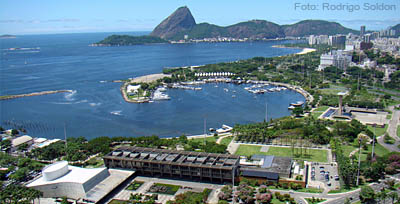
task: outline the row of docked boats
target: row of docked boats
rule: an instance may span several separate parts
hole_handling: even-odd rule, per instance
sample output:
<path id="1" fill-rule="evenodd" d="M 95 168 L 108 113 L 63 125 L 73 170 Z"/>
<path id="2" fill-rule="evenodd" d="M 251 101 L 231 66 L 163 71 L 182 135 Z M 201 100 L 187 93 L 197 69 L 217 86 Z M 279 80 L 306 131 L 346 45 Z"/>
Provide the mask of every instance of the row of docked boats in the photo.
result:
<path id="1" fill-rule="evenodd" d="M 171 85 L 170 88 L 180 89 L 191 90 L 202 90 L 202 88 L 200 87 L 196 87 L 183 85 L 178 83 L 175 83 Z"/>
<path id="2" fill-rule="evenodd" d="M 287 90 L 287 88 L 285 87 L 279 87 L 265 88 L 263 87 L 270 85 L 268 84 L 257 84 L 249 87 L 245 87 L 244 89 L 252 93 L 257 94 L 263 94 L 269 92 L 278 92 L 283 90 Z"/>

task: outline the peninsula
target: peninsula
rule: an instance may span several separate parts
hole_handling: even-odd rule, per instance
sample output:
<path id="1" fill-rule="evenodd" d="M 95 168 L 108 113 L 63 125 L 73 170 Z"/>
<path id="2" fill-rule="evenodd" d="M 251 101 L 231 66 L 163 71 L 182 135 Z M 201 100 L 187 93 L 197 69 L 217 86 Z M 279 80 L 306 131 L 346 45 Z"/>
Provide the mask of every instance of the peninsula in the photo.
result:
<path id="1" fill-rule="evenodd" d="M 140 36 L 120 35 L 112 35 L 99 42 L 90 45 L 93 46 L 126 46 L 144 44 L 164 43 L 168 43 L 168 41 L 154 36 Z"/>

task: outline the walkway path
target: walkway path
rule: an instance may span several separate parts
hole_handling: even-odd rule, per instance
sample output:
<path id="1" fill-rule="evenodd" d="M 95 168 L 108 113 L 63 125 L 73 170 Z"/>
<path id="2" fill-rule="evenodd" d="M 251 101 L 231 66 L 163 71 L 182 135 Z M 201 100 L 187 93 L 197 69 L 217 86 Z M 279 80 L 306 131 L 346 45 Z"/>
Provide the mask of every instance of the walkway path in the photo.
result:
<path id="1" fill-rule="evenodd" d="M 349 153 L 349 157 L 350 157 L 355 154 L 359 151 L 359 148 L 356 148 L 356 149 Z"/>
<path id="2" fill-rule="evenodd" d="M 233 135 L 230 133 L 229 134 L 225 134 L 225 135 L 219 137 L 216 142 L 218 144 L 220 144 L 223 138 L 230 137 Z"/>
<path id="3" fill-rule="evenodd" d="M 400 152 L 400 150 L 398 147 L 400 144 L 400 138 L 398 137 L 397 136 L 397 126 L 400 125 L 399 121 L 400 115 L 400 111 L 398 110 L 394 110 L 394 106 L 390 106 L 389 109 L 390 110 L 392 111 L 392 118 L 389 122 L 387 132 L 389 135 L 390 136 L 395 139 L 395 143 L 393 144 L 386 144 L 384 141 L 383 135 L 378 137 L 377 139 L 378 143 L 385 147 L 387 149 L 393 152 Z"/>

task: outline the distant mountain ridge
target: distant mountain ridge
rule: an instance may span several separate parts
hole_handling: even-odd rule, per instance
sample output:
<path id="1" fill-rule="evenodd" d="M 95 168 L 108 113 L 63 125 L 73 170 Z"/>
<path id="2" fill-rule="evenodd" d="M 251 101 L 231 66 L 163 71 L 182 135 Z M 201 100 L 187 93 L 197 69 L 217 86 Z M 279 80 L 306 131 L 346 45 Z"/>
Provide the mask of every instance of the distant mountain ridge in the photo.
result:
<path id="1" fill-rule="evenodd" d="M 400 24 L 398 24 L 394 26 L 390 29 L 392 29 L 396 31 L 396 36 L 400 36 Z"/>
<path id="2" fill-rule="evenodd" d="M 150 35 L 169 40 L 181 40 L 186 34 L 191 39 L 197 39 L 217 37 L 249 38 L 254 39 L 285 37 L 289 36 L 294 37 L 301 37 L 309 35 L 328 35 L 354 33 L 358 33 L 358 31 L 347 28 L 338 23 L 320 20 L 306 20 L 290 25 L 279 25 L 275 23 L 264 20 L 253 20 L 239 23 L 224 27 L 207 23 L 203 23 L 197 24 L 189 9 L 186 7 L 181 7 L 164 20 L 152 31 Z"/>

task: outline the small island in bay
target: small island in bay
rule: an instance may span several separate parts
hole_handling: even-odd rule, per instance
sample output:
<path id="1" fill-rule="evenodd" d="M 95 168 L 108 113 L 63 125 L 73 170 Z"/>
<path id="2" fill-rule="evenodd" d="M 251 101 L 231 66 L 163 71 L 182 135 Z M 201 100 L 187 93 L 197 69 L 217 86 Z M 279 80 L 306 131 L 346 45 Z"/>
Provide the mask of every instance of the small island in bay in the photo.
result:
<path id="1" fill-rule="evenodd" d="M 109 36 L 103 40 L 93 44 L 90 46 L 126 46 L 144 44 L 163 43 L 168 43 L 168 41 L 156 36 L 140 36 L 120 35 L 112 35 L 110 36 Z"/>
<path id="2" fill-rule="evenodd" d="M 15 35 L 3 34 L 5 35 L 0 35 L 0 39 L 5 39 L 16 38 L 16 36 Z"/>

